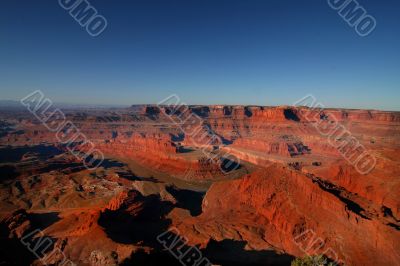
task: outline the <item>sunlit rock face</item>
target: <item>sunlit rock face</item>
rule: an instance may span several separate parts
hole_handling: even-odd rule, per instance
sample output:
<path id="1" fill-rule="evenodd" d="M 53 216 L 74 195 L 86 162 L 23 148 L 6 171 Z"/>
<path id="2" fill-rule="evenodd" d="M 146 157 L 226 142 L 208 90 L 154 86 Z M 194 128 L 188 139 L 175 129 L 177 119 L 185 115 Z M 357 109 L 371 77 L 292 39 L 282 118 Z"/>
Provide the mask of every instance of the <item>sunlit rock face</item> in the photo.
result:
<path id="1" fill-rule="evenodd" d="M 26 111 L 0 111 L 0 196 L 1 262 L 11 263 L 16 254 L 23 254 L 16 263 L 40 265 L 40 259 L 28 250 L 22 240 L 37 242 L 41 233 L 53 243 L 39 258 L 56 250 L 57 254 L 48 259 L 48 264 L 61 264 L 66 258 L 79 265 L 147 265 L 164 262 L 170 265 L 182 265 L 179 261 L 157 241 L 157 236 L 174 227 L 187 241 L 184 248 L 196 247 L 211 263 L 219 265 L 289 265 L 292 258 L 321 253 L 340 264 L 353 265 L 397 265 L 400 260 L 400 160 L 400 113 L 364 110 L 325 109 L 317 110 L 304 107 L 222 106 L 178 106 L 137 105 L 124 109 L 65 109 L 65 116 L 89 142 L 77 141 L 67 144 L 60 141 L 60 132 L 53 132 Z M 82 161 L 70 151 L 86 154 L 93 146 L 105 156 L 95 169 L 87 169 Z"/>

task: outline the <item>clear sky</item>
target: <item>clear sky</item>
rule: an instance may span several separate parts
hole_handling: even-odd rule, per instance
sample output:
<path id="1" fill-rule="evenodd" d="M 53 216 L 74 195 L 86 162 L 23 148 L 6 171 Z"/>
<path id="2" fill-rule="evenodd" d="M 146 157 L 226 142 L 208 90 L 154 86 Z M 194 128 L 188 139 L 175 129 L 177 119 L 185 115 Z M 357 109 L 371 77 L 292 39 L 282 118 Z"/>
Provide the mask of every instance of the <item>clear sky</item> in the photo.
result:
<path id="1" fill-rule="evenodd" d="M 58 102 L 101 104 L 124 104 L 155 103 L 173 93 L 177 94 L 188 104 L 234 104 L 275 105 L 290 104 L 308 94 L 312 94 L 326 106 L 337 107 L 400 110 L 400 2 L 396 0 L 357 0 L 377 20 L 377 26 L 374 32 L 366 37 L 360 37 L 328 4 L 326 0 L 142 0 L 92 0 L 88 1 L 108 20 L 108 27 L 99 37 L 92 37 L 54 0 L 2 0 L 0 6 L 0 99 L 11 99 L 18 100 L 33 90 L 40 89 L 51 99 Z"/>

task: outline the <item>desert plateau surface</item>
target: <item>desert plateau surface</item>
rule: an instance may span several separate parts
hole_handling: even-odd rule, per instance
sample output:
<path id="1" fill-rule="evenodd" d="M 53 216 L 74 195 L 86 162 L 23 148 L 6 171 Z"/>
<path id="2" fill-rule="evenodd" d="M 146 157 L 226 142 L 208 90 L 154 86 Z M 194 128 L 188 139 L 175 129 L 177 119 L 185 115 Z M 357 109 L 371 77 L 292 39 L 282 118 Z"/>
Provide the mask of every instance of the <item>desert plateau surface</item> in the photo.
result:
<path id="1" fill-rule="evenodd" d="M 400 265 L 400 112 L 340 109 L 314 109 L 298 106 L 264 107 L 260 106 L 196 105 L 183 106 L 161 105 L 134 105 L 127 108 L 71 108 L 62 110 L 66 117 L 53 115 L 54 109 L 36 113 L 40 119 L 24 109 L 1 109 L 0 114 L 0 265 L 225 265 L 291 265 L 293 260 L 306 256 L 322 255 L 334 265 Z"/>

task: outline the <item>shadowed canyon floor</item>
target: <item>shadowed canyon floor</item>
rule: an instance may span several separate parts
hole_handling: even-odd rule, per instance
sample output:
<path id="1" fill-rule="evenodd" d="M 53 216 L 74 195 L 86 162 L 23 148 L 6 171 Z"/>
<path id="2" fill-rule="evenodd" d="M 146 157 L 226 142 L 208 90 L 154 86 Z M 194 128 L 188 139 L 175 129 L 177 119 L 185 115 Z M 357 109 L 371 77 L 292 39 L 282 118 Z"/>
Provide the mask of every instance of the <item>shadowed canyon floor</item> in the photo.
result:
<path id="1" fill-rule="evenodd" d="M 0 265 L 43 265 L 45 257 L 47 264 L 62 264 L 67 259 L 79 265 L 183 265 L 157 238 L 172 228 L 187 240 L 174 251 L 183 253 L 195 247 L 210 263 L 203 261 L 205 265 L 289 265 L 294 258 L 309 255 L 322 254 L 341 265 L 400 265 L 400 112 L 334 109 L 314 110 L 303 107 L 213 106 L 165 106 L 138 105 L 122 109 L 63 109 L 67 119 L 106 157 L 95 169 L 89 169 L 69 151 L 69 147 L 84 154 L 89 148 L 87 143 L 74 140 L 67 144 L 59 141 L 67 138 L 49 130 L 28 111 L 0 111 Z M 37 256 L 28 250 L 26 243 L 36 243 L 44 236 L 51 240 L 51 246 Z M 371 157 L 364 162 L 355 158 L 365 152 Z M 50 122 L 57 125 L 60 118 L 54 118 Z M 47 256 L 54 250 L 61 251 L 53 256 Z"/>

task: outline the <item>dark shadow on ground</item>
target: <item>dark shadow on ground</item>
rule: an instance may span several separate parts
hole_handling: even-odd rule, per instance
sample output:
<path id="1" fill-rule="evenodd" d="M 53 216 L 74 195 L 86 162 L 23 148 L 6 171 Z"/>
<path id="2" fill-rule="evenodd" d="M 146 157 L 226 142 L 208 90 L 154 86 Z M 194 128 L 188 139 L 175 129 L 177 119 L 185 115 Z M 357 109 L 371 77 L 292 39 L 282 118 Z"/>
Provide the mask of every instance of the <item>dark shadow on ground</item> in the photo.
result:
<path id="1" fill-rule="evenodd" d="M 4 221 L 0 221 L 0 265 L 31 265 L 33 261 L 38 259 L 38 257 L 44 257 L 46 253 L 50 252 L 53 250 L 56 239 L 38 233 L 59 220 L 58 213 L 45 213 L 41 214 L 33 213 L 28 214 L 24 209 L 13 212 L 12 216 L 27 217 L 21 219 L 26 219 L 30 221 L 30 228 L 24 232 L 21 238 L 19 239 L 12 235 L 10 233 L 9 225 Z"/>
<path id="2" fill-rule="evenodd" d="M 125 260 L 121 265 L 197 265 L 209 265 L 208 262 L 214 265 L 229 266 L 289 266 L 294 257 L 286 254 L 279 254 L 271 250 L 263 250 L 259 251 L 249 250 L 245 250 L 246 241 L 225 240 L 218 242 L 212 239 L 205 249 L 199 249 L 198 246 L 192 246 L 186 245 L 179 241 L 183 237 L 178 235 L 172 230 L 161 238 L 164 243 L 164 247 L 160 242 L 153 246 L 154 250 L 149 253 L 142 251 L 132 254 L 130 258 Z M 193 257 L 196 259 L 190 262 Z M 192 256 L 195 252 L 196 256 Z"/>
<path id="3" fill-rule="evenodd" d="M 54 146 L 46 145 L 37 145 L 33 146 L 13 147 L 9 147 L 1 148 L 0 151 L 0 162 L 4 163 L 7 162 L 20 162 L 24 154 L 29 153 L 35 154 L 39 157 L 45 159 L 45 158 L 49 158 L 60 154 L 64 152 Z"/>
<path id="4" fill-rule="evenodd" d="M 165 183 L 161 181 L 160 181 L 156 178 L 152 176 L 150 177 L 142 177 L 143 182 L 144 181 L 148 181 L 154 183 Z"/>
<path id="5" fill-rule="evenodd" d="M 284 111 L 284 115 L 286 119 L 294 121 L 299 122 L 300 120 L 296 113 L 291 109 L 285 109 Z"/>
<path id="6" fill-rule="evenodd" d="M 185 136 L 183 133 L 179 133 L 181 134 L 170 134 L 171 138 L 171 141 L 178 142 L 182 142 L 184 140 Z"/>
<path id="7" fill-rule="evenodd" d="M 130 195 L 129 197 L 118 210 L 114 211 L 107 210 L 101 214 L 98 222 L 100 226 L 102 226 L 110 239 L 119 243 L 128 244 L 135 244 L 140 242 L 141 245 L 150 246 L 154 246 L 157 242 L 156 237 L 163 232 L 166 231 L 171 222 L 170 220 L 164 217 L 174 208 L 172 202 L 162 201 L 158 195 L 152 195 L 145 197 L 138 193 L 135 195 Z"/>
<path id="8" fill-rule="evenodd" d="M 167 251 L 162 251 L 160 250 L 154 251 L 149 254 L 142 250 L 132 254 L 131 257 L 123 261 L 120 265 L 127 266 L 144 266 L 142 265 L 151 266 L 158 266 L 162 265 L 171 266 L 182 266 L 182 264 L 171 254 Z"/>
<path id="9" fill-rule="evenodd" d="M 28 213 L 28 215 L 27 216 L 31 223 L 32 228 L 42 230 L 50 226 L 56 222 L 60 220 L 59 213 L 57 212 L 51 212 L 47 213 Z"/>
<path id="10" fill-rule="evenodd" d="M 6 181 L 12 180 L 16 178 L 19 174 L 14 166 L 10 165 L 3 165 L 5 166 L 0 166 L 0 184 Z"/>
<path id="11" fill-rule="evenodd" d="M 117 173 L 119 177 L 126 179 L 130 181 L 137 181 L 144 180 L 140 177 L 138 177 L 129 171 L 125 172 L 115 172 Z"/>
<path id="12" fill-rule="evenodd" d="M 251 109 L 251 107 L 247 106 L 244 108 L 245 114 L 247 117 L 251 117 L 253 115 Z"/>
<path id="13" fill-rule="evenodd" d="M 40 173 L 46 173 L 55 170 L 62 171 L 66 170 L 69 172 L 67 173 L 76 172 L 85 169 L 85 167 L 80 163 L 59 162 L 52 162 L 49 164 L 42 168 L 40 168 Z"/>
<path id="14" fill-rule="evenodd" d="M 170 186 L 165 189 L 177 200 L 177 202 L 176 207 L 184 209 L 189 210 L 191 215 L 193 216 L 197 216 L 201 214 L 202 212 L 202 201 L 205 194 L 205 192 L 199 192 L 190 190 L 180 189 L 175 188 L 177 187 Z"/>
<path id="15" fill-rule="evenodd" d="M 106 169 L 112 168 L 115 167 L 123 167 L 127 165 L 125 164 L 115 160 L 109 159 L 104 159 L 100 165 L 102 167 Z M 94 165 L 97 165 L 95 162 Z"/>
<path id="16" fill-rule="evenodd" d="M 23 245 L 19 239 L 15 238 L 9 239 L 6 229 L 0 228 L 0 265 L 14 265 L 18 266 L 23 265 L 31 265 L 32 262 L 37 259 L 34 254 L 33 254 Z"/>
<path id="17" fill-rule="evenodd" d="M 178 152 L 181 153 L 187 153 L 192 152 L 195 150 L 193 149 L 182 146 L 181 146 L 179 147 L 178 148 Z"/>
<path id="18" fill-rule="evenodd" d="M 228 173 L 237 170 L 241 168 L 241 166 L 238 162 L 238 159 L 234 158 L 234 160 L 226 158 L 225 159 L 223 156 L 221 165 L 221 169 L 224 173 Z"/>
<path id="19" fill-rule="evenodd" d="M 227 266 L 256 266 L 279 265 L 290 265 L 294 257 L 286 254 L 278 254 L 272 250 L 263 250 L 259 251 L 249 250 L 245 250 L 246 241 L 237 241 L 225 239 L 219 242 L 211 240 L 205 249 L 201 250 L 203 255 L 209 259 L 213 263 L 218 265 Z"/>

